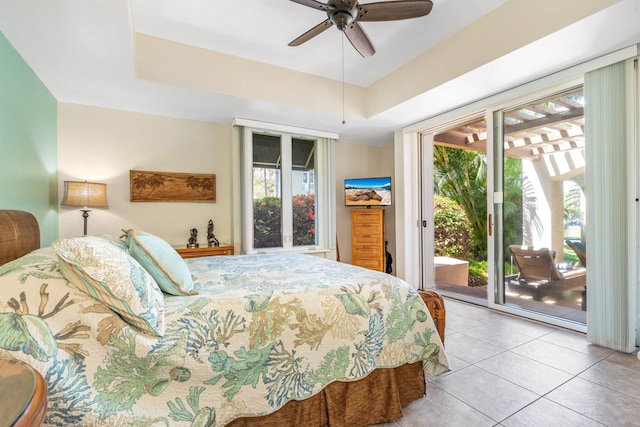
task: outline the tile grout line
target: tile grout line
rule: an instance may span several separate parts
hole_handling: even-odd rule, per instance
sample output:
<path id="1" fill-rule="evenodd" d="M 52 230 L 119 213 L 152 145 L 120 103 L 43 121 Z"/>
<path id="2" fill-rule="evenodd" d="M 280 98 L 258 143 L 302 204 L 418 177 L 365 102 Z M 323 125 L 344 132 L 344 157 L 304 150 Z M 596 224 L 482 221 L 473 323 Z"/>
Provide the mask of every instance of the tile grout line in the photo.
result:
<path id="1" fill-rule="evenodd" d="M 458 370 L 458 372 L 463 370 L 471 366 L 474 366 L 489 374 L 494 375 L 513 385 L 528 391 L 539 397 L 501 420 L 496 420 L 483 412 L 439 387 L 438 388 L 449 395 L 494 421 L 499 425 L 511 417 L 544 398 L 564 408 L 600 424 L 602 424 L 584 414 L 580 413 L 553 400 L 546 397 L 551 393 L 571 381 L 577 378 L 583 373 L 590 369 L 610 356 L 612 353 L 600 359 L 579 372 L 575 374 L 539 361 L 527 357 L 518 353 L 512 353 L 560 371 L 572 376 L 570 378 L 541 395 L 508 379 L 489 371 L 478 365 L 478 363 L 509 352 L 514 349 L 539 340 L 547 344 L 556 345 L 565 349 L 573 351 L 577 353 L 589 356 L 589 353 L 584 353 L 569 347 L 564 346 L 542 339 L 544 337 L 564 329 L 554 328 L 553 330 L 534 338 L 518 332 L 510 331 L 510 332 L 525 336 L 532 339 L 508 349 L 501 349 L 504 350 L 497 354 L 472 363 L 456 356 L 469 365 Z M 469 336 L 462 331 L 458 333 L 468 337 L 476 339 L 490 345 L 496 346 L 492 343 L 480 338 Z M 486 324 L 476 326 L 479 327 L 486 326 Z M 582 377 L 581 379 L 588 381 Z"/>

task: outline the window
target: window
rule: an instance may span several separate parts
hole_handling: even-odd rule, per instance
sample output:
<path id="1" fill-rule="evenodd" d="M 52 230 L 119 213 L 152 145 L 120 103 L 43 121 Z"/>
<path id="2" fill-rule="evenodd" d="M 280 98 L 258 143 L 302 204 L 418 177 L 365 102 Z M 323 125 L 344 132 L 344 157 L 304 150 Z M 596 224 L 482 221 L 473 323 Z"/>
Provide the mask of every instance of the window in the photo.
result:
<path id="1" fill-rule="evenodd" d="M 333 162 L 333 140 L 312 134 L 286 132 L 287 128 L 276 125 L 277 129 L 245 127 L 242 132 L 243 186 L 243 252 L 247 253 L 277 250 L 318 250 L 329 249 L 333 240 L 329 238 L 335 229 L 335 202 L 334 173 L 330 166 Z"/>

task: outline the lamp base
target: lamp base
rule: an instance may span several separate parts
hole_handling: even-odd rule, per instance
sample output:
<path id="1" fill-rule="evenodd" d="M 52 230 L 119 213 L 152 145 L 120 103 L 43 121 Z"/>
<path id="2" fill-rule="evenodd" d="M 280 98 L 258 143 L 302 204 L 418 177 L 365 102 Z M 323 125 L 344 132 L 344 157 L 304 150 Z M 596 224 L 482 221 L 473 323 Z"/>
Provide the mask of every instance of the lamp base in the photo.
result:
<path id="1" fill-rule="evenodd" d="M 87 224 L 90 210 L 89 210 L 84 209 L 80 211 L 83 212 L 82 216 L 84 220 L 84 236 L 87 236 Z"/>

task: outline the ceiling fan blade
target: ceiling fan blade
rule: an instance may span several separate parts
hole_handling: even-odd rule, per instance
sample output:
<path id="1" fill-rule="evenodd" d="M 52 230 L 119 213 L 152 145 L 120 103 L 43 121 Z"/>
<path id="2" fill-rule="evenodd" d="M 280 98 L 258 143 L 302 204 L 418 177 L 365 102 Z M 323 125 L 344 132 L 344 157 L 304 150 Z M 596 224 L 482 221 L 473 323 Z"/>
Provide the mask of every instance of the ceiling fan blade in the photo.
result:
<path id="1" fill-rule="evenodd" d="M 290 0 L 296 3 L 316 9 L 320 10 L 325 11 L 331 8 L 332 9 L 329 5 L 319 2 L 315 0 Z"/>
<path id="2" fill-rule="evenodd" d="M 297 38 L 289 43 L 288 46 L 298 46 L 318 35 L 327 29 L 334 25 L 329 18 L 316 26 L 312 28 Z"/>
<path id="3" fill-rule="evenodd" d="M 347 38 L 356 50 L 364 57 L 369 57 L 375 54 L 375 49 L 372 43 L 363 28 L 356 22 L 346 27 L 343 31 Z"/>
<path id="4" fill-rule="evenodd" d="M 361 22 L 372 21 L 388 21 L 408 19 L 424 16 L 430 13 L 434 4 L 429 0 L 407 0 L 405 1 L 386 1 L 361 5 L 360 4 L 357 20 Z"/>

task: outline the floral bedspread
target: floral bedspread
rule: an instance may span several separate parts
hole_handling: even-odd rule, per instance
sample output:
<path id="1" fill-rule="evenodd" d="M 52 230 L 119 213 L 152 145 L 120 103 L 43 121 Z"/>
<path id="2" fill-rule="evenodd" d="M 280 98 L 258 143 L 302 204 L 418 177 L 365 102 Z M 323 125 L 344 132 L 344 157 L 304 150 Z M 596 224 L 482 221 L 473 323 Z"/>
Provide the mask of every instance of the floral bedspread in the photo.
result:
<path id="1" fill-rule="evenodd" d="M 45 424 L 58 426 L 77 425 L 187 426 L 224 425 L 238 417 L 271 414 L 291 399 L 301 400 L 317 393 L 329 382 L 358 380 L 375 369 L 422 361 L 428 374 L 436 375 L 448 371 L 448 363 L 439 336 L 423 302 L 413 288 L 395 277 L 307 255 L 279 254 L 211 257 L 188 260 L 199 294 L 191 296 L 165 296 L 166 333 L 161 337 L 147 336 L 121 320 L 118 315 L 65 280 L 58 269 L 58 259 L 48 247 L 0 267 L 0 356 L 22 359 L 40 371 L 48 384 L 49 404 Z"/>

